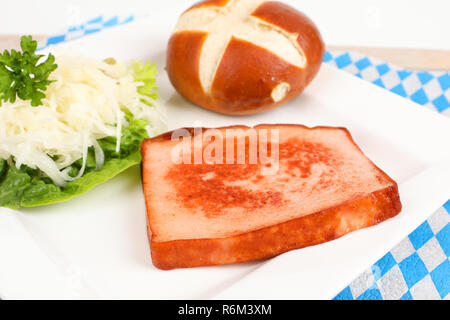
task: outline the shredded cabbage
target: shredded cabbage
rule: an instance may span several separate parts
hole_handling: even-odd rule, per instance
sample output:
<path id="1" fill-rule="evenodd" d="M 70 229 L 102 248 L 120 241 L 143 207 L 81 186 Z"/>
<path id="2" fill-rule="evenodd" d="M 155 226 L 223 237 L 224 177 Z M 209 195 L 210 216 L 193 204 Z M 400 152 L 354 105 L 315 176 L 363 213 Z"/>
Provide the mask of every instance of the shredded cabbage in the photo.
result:
<path id="1" fill-rule="evenodd" d="M 13 158 L 18 169 L 23 165 L 40 170 L 51 179 L 56 186 L 61 186 L 82 176 L 84 172 L 89 146 L 94 148 L 97 170 L 104 165 L 104 154 L 97 140 L 110 136 L 117 137 L 116 152 L 120 150 L 122 128 L 128 126 L 126 112 L 136 119 L 144 119 L 149 122 L 148 133 L 150 137 L 160 132 L 165 125 L 160 109 L 150 94 L 141 92 L 146 84 L 136 75 L 136 64 L 122 64 L 95 60 L 70 52 L 56 52 L 57 69 L 48 78 L 55 81 L 48 86 L 42 106 L 32 107 L 30 101 L 17 100 L 13 103 L 7 102 L 0 105 L 0 158 L 5 159 Z M 83 166 L 76 177 L 69 176 L 69 166 L 79 159 L 83 159 Z"/>

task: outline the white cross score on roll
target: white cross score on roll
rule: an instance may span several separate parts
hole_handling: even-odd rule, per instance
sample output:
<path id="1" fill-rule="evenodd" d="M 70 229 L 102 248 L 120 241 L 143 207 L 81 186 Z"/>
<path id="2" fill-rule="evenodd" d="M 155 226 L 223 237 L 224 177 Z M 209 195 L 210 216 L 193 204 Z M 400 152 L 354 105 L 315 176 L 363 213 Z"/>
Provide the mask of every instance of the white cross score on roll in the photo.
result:
<path id="1" fill-rule="evenodd" d="M 230 114 L 248 114 L 269 110 L 290 100 L 303 90 L 318 70 L 323 54 L 323 43 L 316 27 L 306 16 L 293 8 L 279 2 L 268 2 L 260 0 L 213 0 L 199 3 L 186 11 L 179 19 L 169 43 L 167 55 L 167 70 L 173 85 L 184 97 L 201 106 L 219 112 Z M 233 51 L 238 44 L 249 47 L 254 49 L 242 51 L 242 55 Z"/>

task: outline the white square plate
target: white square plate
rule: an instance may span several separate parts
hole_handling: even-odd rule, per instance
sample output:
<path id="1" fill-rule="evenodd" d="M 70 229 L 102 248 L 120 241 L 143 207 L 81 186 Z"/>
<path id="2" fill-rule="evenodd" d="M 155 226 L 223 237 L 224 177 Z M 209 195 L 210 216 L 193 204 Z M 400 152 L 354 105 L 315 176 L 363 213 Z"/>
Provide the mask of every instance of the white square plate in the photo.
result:
<path id="1" fill-rule="evenodd" d="M 99 58 L 114 57 L 119 60 L 139 59 L 155 61 L 159 67 L 158 84 L 160 88 L 160 102 L 165 105 L 170 129 L 186 126 L 201 125 L 209 127 L 236 124 L 254 125 L 260 123 L 298 123 L 310 126 L 323 125 L 347 127 L 363 151 L 380 167 L 399 183 L 403 211 L 396 217 L 373 227 L 355 232 L 329 243 L 289 252 L 267 261 L 225 266 L 160 271 L 152 265 L 146 231 L 144 200 L 137 166 L 80 197 L 61 204 L 16 211 L 0 208 L 0 297 L 5 298 L 146 298 L 150 299 L 245 298 L 297 299 L 302 298 L 331 298 L 361 272 L 372 264 L 422 222 L 450 197 L 450 120 L 367 82 L 328 66 L 324 65 L 316 78 L 303 94 L 286 106 L 264 114 L 241 117 L 223 116 L 197 107 L 185 101 L 172 88 L 164 71 L 166 45 L 176 18 L 161 14 L 157 16 L 112 29 L 65 44 L 87 55 Z"/>

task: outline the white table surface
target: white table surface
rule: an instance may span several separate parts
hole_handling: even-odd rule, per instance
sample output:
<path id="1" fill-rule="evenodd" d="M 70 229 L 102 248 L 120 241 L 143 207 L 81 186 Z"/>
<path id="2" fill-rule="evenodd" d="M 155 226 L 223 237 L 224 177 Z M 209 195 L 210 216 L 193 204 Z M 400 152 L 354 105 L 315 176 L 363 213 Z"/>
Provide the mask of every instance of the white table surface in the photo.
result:
<path id="1" fill-rule="evenodd" d="M 398 47 L 432 49 L 450 49 L 450 39 L 448 33 L 450 29 L 450 0 L 301 0 L 284 0 L 310 16 L 319 27 L 327 44 L 332 45 Z M 13 1 L 4 1 L 0 15 L 0 34 L 17 33 L 52 34 L 64 31 L 68 26 L 83 22 L 101 14 L 105 15 L 132 14 L 141 15 L 161 10 L 172 10 L 174 15 L 178 15 L 185 9 L 191 5 L 196 0 L 166 0 L 162 1 L 150 0 L 75 0 L 66 1 L 54 0 L 17 0 Z"/>

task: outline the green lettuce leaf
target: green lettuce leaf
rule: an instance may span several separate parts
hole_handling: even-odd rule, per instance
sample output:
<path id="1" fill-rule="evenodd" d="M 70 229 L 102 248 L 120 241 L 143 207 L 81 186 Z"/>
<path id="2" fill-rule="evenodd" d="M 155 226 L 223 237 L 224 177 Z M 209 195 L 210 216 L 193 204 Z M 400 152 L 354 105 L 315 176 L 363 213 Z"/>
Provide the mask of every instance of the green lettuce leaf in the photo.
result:
<path id="1" fill-rule="evenodd" d="M 136 82 L 141 82 L 144 84 L 138 88 L 138 92 L 143 95 L 153 99 L 154 100 L 158 99 L 158 94 L 156 92 L 158 89 L 156 85 L 156 77 L 157 71 L 156 64 L 152 64 L 148 61 L 145 65 L 140 61 L 134 61 L 132 65 L 133 72 L 133 76 Z M 143 100 L 144 103 L 149 104 L 147 100 Z"/>
<path id="2" fill-rule="evenodd" d="M 33 169 L 23 165 L 18 170 L 11 160 L 6 160 L 0 159 L 0 206 L 16 209 L 23 207 L 28 207 L 44 205 L 66 201 L 74 197 L 81 195 L 94 187 L 107 181 L 122 172 L 128 168 L 141 162 L 140 145 L 143 140 L 148 137 L 146 129 L 147 121 L 142 119 L 137 119 L 131 121 L 129 126 L 122 129 L 121 146 L 119 153 L 115 151 L 116 143 L 116 137 L 107 137 L 98 141 L 105 154 L 105 161 L 104 165 L 100 170 L 96 170 L 94 151 L 91 147 L 89 151 L 85 173 L 78 179 L 68 183 L 63 187 L 58 187 L 47 177 L 43 176 L 39 170 Z M 83 161 L 80 159 L 72 165 L 70 176 L 76 176 L 80 169 Z"/>

